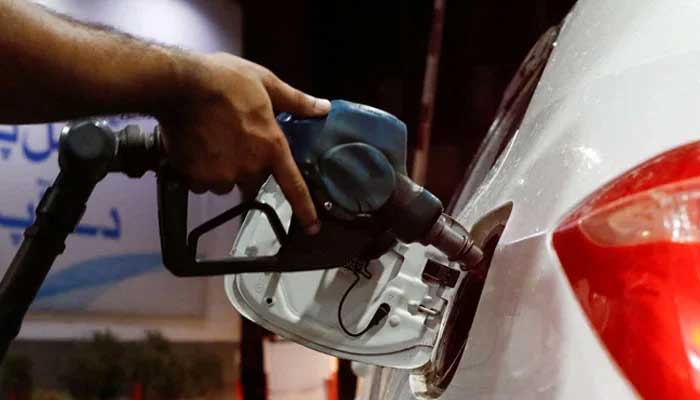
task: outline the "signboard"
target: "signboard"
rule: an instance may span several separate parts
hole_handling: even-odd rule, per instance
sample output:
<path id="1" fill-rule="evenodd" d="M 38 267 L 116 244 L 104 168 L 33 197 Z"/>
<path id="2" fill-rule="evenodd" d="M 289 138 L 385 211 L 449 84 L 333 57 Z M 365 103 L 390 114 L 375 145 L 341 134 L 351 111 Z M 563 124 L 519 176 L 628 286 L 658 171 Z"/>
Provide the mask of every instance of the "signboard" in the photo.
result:
<path id="1" fill-rule="evenodd" d="M 151 173 L 138 181 L 119 174 L 109 176 L 97 186 L 77 231 L 69 237 L 64 254 L 57 259 L 31 310 L 35 314 L 58 314 L 58 318 L 38 318 L 25 324 L 24 334 L 33 337 L 79 337 L 94 329 L 109 328 L 127 338 L 146 327 L 183 339 L 202 338 L 231 338 L 231 324 L 236 319 L 222 288 L 222 279 L 185 279 L 172 277 L 161 265 L 157 217 L 155 176 Z M 108 25 L 133 35 L 199 52 L 227 51 L 236 54 L 241 50 L 241 14 L 237 2 L 200 0 L 172 0 L 154 1 L 132 0 L 36 0 L 41 4 L 77 19 Z M 41 194 L 57 175 L 57 140 L 63 123 L 16 126 L 0 125 L 0 238 L 0 272 L 4 272 L 18 247 L 24 230 L 31 222 Z M 190 211 L 195 223 L 240 202 L 236 193 L 229 196 L 192 196 Z M 203 238 L 205 252 L 228 253 L 236 227 L 230 225 Z M 112 128 L 118 129 L 128 124 L 124 119 L 114 118 L 107 121 Z M 135 121 L 148 130 L 155 126 L 155 121 L 144 118 Z M 197 325 L 180 324 L 181 318 L 201 320 Z M 67 319 L 65 313 L 78 315 Z M 68 320 L 81 322 L 61 324 Z"/>
<path id="2" fill-rule="evenodd" d="M 36 313 L 53 313 L 57 312 L 173 316 L 200 316 L 205 310 L 205 279 L 176 279 L 162 267 L 157 218 L 155 174 L 150 173 L 141 179 L 131 179 L 122 174 L 111 174 L 98 185 L 88 204 L 86 212 L 74 234 L 69 237 L 64 254 L 58 258 L 42 288 L 32 309 Z M 24 230 L 33 222 L 35 208 L 42 194 L 58 173 L 57 150 L 58 139 L 63 123 L 22 126 L 0 125 L 0 183 L 3 189 L 0 198 L 0 271 L 4 272 L 21 242 Z M 205 195 L 192 200 L 191 213 L 203 219 L 211 203 Z M 107 121 L 111 128 L 120 129 L 128 122 L 115 117 Z M 152 129 L 155 124 L 154 120 L 142 119 L 137 122 L 145 129 Z M 216 201 L 232 205 L 238 203 L 237 196 L 233 195 Z M 229 233 L 223 242 L 229 245 L 232 239 Z"/>

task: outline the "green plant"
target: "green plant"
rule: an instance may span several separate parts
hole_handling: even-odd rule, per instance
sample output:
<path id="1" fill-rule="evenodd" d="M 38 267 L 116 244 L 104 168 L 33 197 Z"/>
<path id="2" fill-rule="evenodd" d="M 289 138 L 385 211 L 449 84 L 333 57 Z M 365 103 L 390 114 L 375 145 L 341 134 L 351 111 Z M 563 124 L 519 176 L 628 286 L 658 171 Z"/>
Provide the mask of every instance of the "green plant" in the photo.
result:
<path id="1" fill-rule="evenodd" d="M 35 390 L 32 396 L 32 400 L 72 400 L 72 398 L 66 393 L 56 391 L 48 390 Z"/>
<path id="2" fill-rule="evenodd" d="M 110 332 L 95 333 L 90 341 L 78 345 L 75 353 L 68 360 L 64 371 L 60 379 L 72 396 L 82 400 L 108 400 L 116 397 L 122 391 L 125 376 L 124 361 L 124 347 Z"/>
<path id="3" fill-rule="evenodd" d="M 2 368 L 0 372 L 0 385 L 6 394 L 17 399 L 30 398 L 33 386 L 32 371 L 32 362 L 28 357 L 19 355 L 7 355 L 2 364 Z"/>
<path id="4" fill-rule="evenodd" d="M 188 360 L 187 371 L 187 394 L 191 396 L 205 396 L 222 387 L 223 383 L 222 374 L 223 369 L 221 361 L 218 357 L 212 354 L 204 353 L 197 353 Z"/>
<path id="5" fill-rule="evenodd" d="M 170 343 L 159 332 L 148 332 L 143 343 L 137 345 L 129 360 L 129 374 L 132 381 L 142 385 L 145 398 L 156 400 L 165 399 L 169 400 L 177 398 L 184 394 L 186 373 L 184 363 L 174 352 Z"/>

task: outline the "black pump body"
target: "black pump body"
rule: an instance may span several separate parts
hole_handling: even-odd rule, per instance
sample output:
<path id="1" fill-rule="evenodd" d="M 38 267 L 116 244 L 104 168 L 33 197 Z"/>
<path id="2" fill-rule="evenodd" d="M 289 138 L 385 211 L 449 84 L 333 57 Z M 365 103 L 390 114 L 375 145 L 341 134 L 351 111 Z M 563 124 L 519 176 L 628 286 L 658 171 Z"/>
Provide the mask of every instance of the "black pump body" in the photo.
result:
<path id="1" fill-rule="evenodd" d="M 297 118 L 288 114 L 278 115 L 278 122 L 288 139 L 294 158 L 310 189 L 321 223 L 319 235 L 308 236 L 293 218 L 287 233 L 272 207 L 258 202 L 242 203 L 187 234 L 187 190 L 172 172 L 163 167 L 158 175 L 159 216 L 164 265 L 178 276 L 225 274 L 270 271 L 294 271 L 332 268 L 346 265 L 357 259 L 373 259 L 386 252 L 398 239 L 407 242 L 421 241 L 442 213 L 442 204 L 437 198 L 406 177 L 406 156 L 407 136 L 405 124 L 392 115 L 377 109 L 336 99 L 328 116 L 321 118 Z M 276 255 L 201 261 L 196 260 L 196 246 L 200 235 L 251 209 L 257 209 L 265 214 L 282 246 Z"/>

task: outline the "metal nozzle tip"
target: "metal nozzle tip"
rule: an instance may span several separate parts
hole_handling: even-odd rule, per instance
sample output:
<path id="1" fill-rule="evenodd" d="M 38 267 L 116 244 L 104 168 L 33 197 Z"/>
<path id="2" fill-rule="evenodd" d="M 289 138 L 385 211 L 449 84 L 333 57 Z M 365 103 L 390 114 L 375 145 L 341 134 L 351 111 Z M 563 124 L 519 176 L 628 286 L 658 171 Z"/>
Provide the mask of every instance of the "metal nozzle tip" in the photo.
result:
<path id="1" fill-rule="evenodd" d="M 472 244 L 466 252 L 462 256 L 460 261 L 463 270 L 467 270 L 471 269 L 477 265 L 483 260 L 484 256 L 483 252 L 476 244 Z"/>
<path id="2" fill-rule="evenodd" d="M 469 270 L 476 266 L 484 257 L 482 250 L 476 245 L 465 228 L 452 218 L 444 214 L 442 214 L 435 223 L 424 242 L 427 244 L 431 244 L 443 252 L 448 256 L 449 260 L 457 262 L 461 265 L 462 270 Z"/>

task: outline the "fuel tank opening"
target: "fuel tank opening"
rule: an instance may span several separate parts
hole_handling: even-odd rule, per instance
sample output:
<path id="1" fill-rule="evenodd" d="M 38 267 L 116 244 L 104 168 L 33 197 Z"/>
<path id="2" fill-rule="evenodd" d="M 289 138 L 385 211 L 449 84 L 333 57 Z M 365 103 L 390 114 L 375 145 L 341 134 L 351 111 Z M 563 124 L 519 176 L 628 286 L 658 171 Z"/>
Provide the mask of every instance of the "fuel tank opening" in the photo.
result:
<path id="1" fill-rule="evenodd" d="M 456 294 L 453 299 L 443 331 L 429 364 L 413 375 L 411 384 L 415 394 L 420 398 L 437 398 L 446 390 L 454 376 L 465 349 L 492 259 L 512 209 L 512 204 L 508 203 L 485 216 L 473 227 L 472 231 L 476 244 L 483 250 L 483 259 L 467 273 L 458 285 Z"/>
<path id="2" fill-rule="evenodd" d="M 482 248 L 484 255 L 482 260 L 463 280 L 454 299 L 455 306 L 449 316 L 441 342 L 438 346 L 438 352 L 435 364 L 435 386 L 442 391 L 446 389 L 452 379 L 465 348 L 484 285 L 485 280 L 492 257 L 500 238 L 500 232 L 491 237 Z"/>

